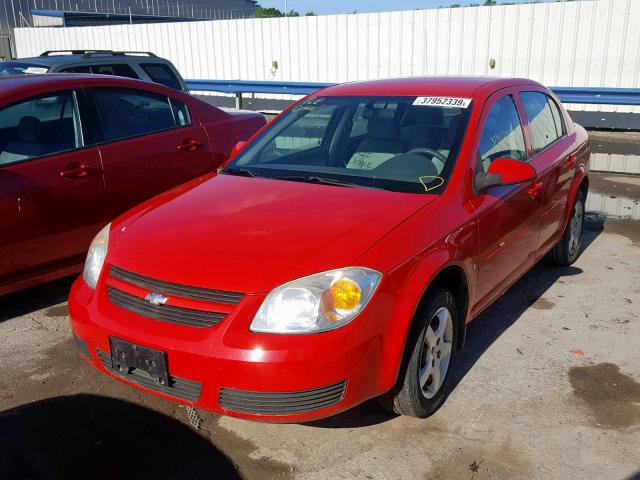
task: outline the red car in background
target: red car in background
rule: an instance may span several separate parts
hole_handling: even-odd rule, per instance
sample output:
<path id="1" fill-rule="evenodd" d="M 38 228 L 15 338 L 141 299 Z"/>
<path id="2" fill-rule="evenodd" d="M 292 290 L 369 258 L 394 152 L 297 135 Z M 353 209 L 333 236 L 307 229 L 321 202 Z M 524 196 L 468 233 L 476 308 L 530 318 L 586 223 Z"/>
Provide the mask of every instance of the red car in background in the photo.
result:
<path id="1" fill-rule="evenodd" d="M 250 113 L 232 115 L 188 95 L 158 84 L 110 76 L 63 74 L 47 75 L 24 75 L 0 78 L 0 295 L 80 271 L 91 239 L 108 221 L 141 202 L 194 178 L 215 170 L 226 159 L 236 142 L 247 139 L 265 123 L 263 115 Z"/>
<path id="2" fill-rule="evenodd" d="M 585 129 L 574 124 L 555 96 L 540 84 L 522 79 L 446 78 L 406 79 L 345 84 L 318 91 L 285 111 L 239 151 L 219 173 L 191 182 L 138 206 L 103 229 L 92 242 L 83 276 L 73 285 L 69 302 L 71 325 L 82 357 L 96 368 L 138 388 L 203 409 L 262 421 L 301 422 L 332 415 L 376 396 L 394 412 L 423 418 L 438 410 L 451 388 L 451 373 L 465 338 L 466 325 L 543 257 L 563 266 L 579 257 L 589 168 L 589 144 Z"/>

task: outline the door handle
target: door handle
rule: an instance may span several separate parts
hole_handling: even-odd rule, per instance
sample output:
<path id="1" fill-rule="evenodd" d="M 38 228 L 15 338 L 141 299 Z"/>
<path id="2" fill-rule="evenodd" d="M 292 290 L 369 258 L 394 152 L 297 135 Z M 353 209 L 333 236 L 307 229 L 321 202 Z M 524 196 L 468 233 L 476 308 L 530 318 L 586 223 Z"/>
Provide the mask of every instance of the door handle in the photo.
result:
<path id="1" fill-rule="evenodd" d="M 193 138 L 188 138 L 190 139 L 185 139 L 182 144 L 178 145 L 177 149 L 180 151 L 193 152 L 200 148 L 203 144 L 202 142 L 198 140 Z"/>
<path id="2" fill-rule="evenodd" d="M 75 163 L 68 164 L 65 169 L 59 172 L 60 176 L 67 178 L 82 178 L 86 177 L 92 173 L 97 169 L 90 165 L 80 162 L 73 162 Z"/>
<path id="3" fill-rule="evenodd" d="M 528 191 L 528 194 L 534 199 L 538 197 L 538 196 L 542 190 L 543 184 L 542 182 L 534 182 L 531 186 Z"/>
<path id="4" fill-rule="evenodd" d="M 574 168 L 576 164 L 576 158 L 574 155 L 570 155 L 566 158 L 565 162 L 565 166 L 568 168 Z"/>

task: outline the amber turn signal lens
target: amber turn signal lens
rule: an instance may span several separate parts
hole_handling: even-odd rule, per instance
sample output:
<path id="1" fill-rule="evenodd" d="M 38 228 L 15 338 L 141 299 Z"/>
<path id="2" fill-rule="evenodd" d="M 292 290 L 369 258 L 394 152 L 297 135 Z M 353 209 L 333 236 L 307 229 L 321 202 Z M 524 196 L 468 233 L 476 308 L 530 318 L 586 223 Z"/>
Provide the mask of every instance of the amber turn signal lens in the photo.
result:
<path id="1" fill-rule="evenodd" d="M 357 283 L 349 279 L 344 278 L 336 281 L 330 287 L 329 291 L 334 309 L 339 310 L 348 311 L 357 307 L 361 300 L 361 289 Z"/>

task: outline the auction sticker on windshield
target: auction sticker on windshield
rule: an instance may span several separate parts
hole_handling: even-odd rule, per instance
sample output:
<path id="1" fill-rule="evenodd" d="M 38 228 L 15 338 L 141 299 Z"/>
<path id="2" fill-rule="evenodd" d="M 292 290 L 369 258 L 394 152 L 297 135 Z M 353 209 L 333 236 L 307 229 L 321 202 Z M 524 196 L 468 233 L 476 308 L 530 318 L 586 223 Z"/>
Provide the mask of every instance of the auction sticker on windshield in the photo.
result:
<path id="1" fill-rule="evenodd" d="M 418 106 L 436 106 L 448 108 L 468 108 L 472 100 L 468 98 L 444 97 L 417 97 L 413 104 L 413 105 Z"/>
<path id="2" fill-rule="evenodd" d="M 47 73 L 48 69 L 49 68 L 41 67 L 29 67 L 24 70 L 24 73 L 29 74 L 43 74 Z"/>

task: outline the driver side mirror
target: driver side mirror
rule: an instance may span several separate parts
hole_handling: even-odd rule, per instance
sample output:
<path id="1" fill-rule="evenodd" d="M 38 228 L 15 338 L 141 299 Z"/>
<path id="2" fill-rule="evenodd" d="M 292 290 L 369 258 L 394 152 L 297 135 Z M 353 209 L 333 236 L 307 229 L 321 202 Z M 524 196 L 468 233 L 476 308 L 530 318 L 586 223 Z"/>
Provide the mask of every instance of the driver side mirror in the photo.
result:
<path id="1" fill-rule="evenodd" d="M 496 186 L 504 186 L 524 183 L 532 181 L 536 178 L 537 174 L 536 170 L 529 164 L 521 161 L 507 158 L 499 158 L 493 161 L 490 165 L 487 173 L 484 173 L 480 156 L 478 154 L 478 160 L 479 164 L 476 167 L 473 184 L 474 194 L 478 195 L 490 188 Z"/>
<path id="2" fill-rule="evenodd" d="M 245 141 L 240 141 L 235 144 L 230 153 L 229 157 L 232 158 L 236 156 L 244 147 L 247 142 Z"/>

